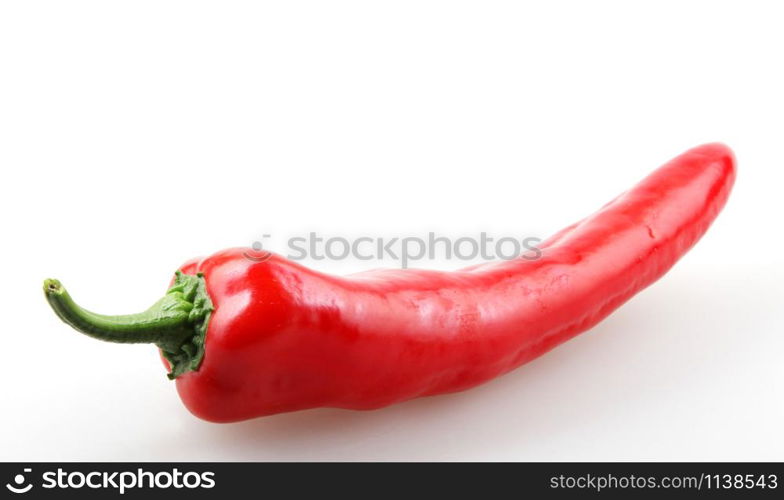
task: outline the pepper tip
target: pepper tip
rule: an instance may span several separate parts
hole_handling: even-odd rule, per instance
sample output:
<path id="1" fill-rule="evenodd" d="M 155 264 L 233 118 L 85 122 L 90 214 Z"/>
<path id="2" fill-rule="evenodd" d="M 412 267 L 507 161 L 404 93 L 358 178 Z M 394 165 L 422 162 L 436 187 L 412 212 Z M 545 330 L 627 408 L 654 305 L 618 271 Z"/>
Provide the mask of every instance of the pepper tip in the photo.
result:
<path id="1" fill-rule="evenodd" d="M 44 291 L 47 295 L 52 294 L 56 294 L 61 292 L 63 288 L 61 283 L 55 279 L 45 279 L 43 286 Z"/>

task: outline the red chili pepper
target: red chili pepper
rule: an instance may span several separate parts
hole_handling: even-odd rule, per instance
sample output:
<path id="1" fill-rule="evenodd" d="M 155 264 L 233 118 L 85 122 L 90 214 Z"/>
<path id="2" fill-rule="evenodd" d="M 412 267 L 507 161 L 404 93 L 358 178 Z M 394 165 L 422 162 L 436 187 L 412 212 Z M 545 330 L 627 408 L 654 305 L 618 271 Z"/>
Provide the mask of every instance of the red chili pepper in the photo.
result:
<path id="1" fill-rule="evenodd" d="M 380 270 L 340 277 L 319 273 L 274 254 L 262 262 L 246 258 L 244 249 L 229 249 L 182 265 L 168 294 L 145 313 L 127 316 L 101 316 L 78 307 L 58 281 L 46 280 L 45 293 L 56 313 L 74 328 L 99 339 L 117 342 L 150 342 L 160 346 L 183 401 L 193 414 L 210 421 L 227 422 L 315 407 L 334 407 L 369 410 L 417 397 L 464 390 L 508 372 L 599 322 L 633 295 L 659 278 L 702 236 L 725 203 L 736 175 L 733 154 L 724 144 L 709 144 L 690 150 L 659 169 L 593 215 L 561 231 L 541 245 L 541 258 L 498 261 L 455 272 L 416 270 Z"/>

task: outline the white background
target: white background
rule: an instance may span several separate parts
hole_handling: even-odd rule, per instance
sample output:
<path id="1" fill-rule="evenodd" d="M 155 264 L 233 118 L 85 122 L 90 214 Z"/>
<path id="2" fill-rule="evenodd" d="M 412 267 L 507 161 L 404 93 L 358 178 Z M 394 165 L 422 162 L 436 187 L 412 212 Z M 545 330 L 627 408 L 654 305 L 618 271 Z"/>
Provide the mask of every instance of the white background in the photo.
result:
<path id="1" fill-rule="evenodd" d="M 782 312 L 782 188 L 784 161 L 784 31 L 778 2 L 433 2 L 155 2 L 4 2 L 0 8 L 0 138 L 2 233 L 0 364 L 0 460 L 784 460 L 784 316 Z M 397 236 L 428 233 L 545 236 L 586 215 L 673 156 L 709 140 L 733 146 L 739 160 L 739 179 L 726 209 L 703 240 L 668 275 L 592 330 L 511 374 L 465 393 L 417 400 L 372 413 L 322 409 L 227 425 L 200 422 L 183 407 L 152 346 L 105 344 L 80 335 L 56 320 L 41 294 L 42 279 L 59 277 L 83 306 L 104 313 L 137 312 L 162 296 L 172 272 L 187 258 L 250 243 L 266 233 L 278 236 L 316 231 L 329 235 Z M 395 262 L 308 262 L 326 272 L 350 272 Z M 421 267 L 460 268 L 465 262 L 418 262 Z"/>

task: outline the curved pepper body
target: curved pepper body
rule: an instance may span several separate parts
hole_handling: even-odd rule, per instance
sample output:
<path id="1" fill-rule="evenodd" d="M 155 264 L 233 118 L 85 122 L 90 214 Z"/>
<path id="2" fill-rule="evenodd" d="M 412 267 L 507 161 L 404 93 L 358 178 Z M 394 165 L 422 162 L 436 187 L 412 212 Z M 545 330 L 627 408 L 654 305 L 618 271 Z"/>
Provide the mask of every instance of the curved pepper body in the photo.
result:
<path id="1" fill-rule="evenodd" d="M 200 368 L 176 377 L 177 391 L 191 412 L 207 421 L 226 422 L 315 407 L 333 407 L 368 410 L 417 397 L 464 390 L 508 372 L 596 324 L 641 289 L 656 281 L 702 236 L 725 203 L 735 178 L 735 161 L 728 147 L 711 143 L 691 150 L 660 168 L 593 215 L 565 229 L 539 246 L 542 252 L 537 260 L 516 259 L 489 263 L 454 272 L 411 270 L 379 270 L 338 277 L 316 272 L 275 254 L 260 263 L 244 256 L 247 249 L 229 249 L 181 267 L 185 274 L 203 273 L 214 308 L 207 330 L 205 355 Z"/>

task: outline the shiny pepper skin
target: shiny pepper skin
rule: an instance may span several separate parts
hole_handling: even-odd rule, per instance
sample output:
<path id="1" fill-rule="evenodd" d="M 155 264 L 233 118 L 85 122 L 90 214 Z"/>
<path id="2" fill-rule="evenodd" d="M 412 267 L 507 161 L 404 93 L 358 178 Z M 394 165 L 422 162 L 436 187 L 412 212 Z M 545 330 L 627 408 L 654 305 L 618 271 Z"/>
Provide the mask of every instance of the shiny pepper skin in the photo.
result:
<path id="1" fill-rule="evenodd" d="M 202 273 L 214 307 L 206 333 L 203 360 L 198 369 L 176 376 L 177 390 L 188 409 L 197 416 L 213 422 L 227 422 L 316 407 L 332 407 L 369 410 L 418 397 L 465 390 L 503 374 L 535 358 L 599 322 L 628 299 L 661 277 L 704 233 L 725 204 L 736 176 L 733 153 L 722 144 L 707 144 L 675 158 L 591 216 L 567 228 L 540 245 L 541 257 L 535 260 L 518 259 L 493 262 L 458 271 L 378 270 L 341 277 L 320 273 L 274 254 L 262 262 L 246 258 L 247 249 L 229 249 L 180 267 L 187 276 Z"/>

